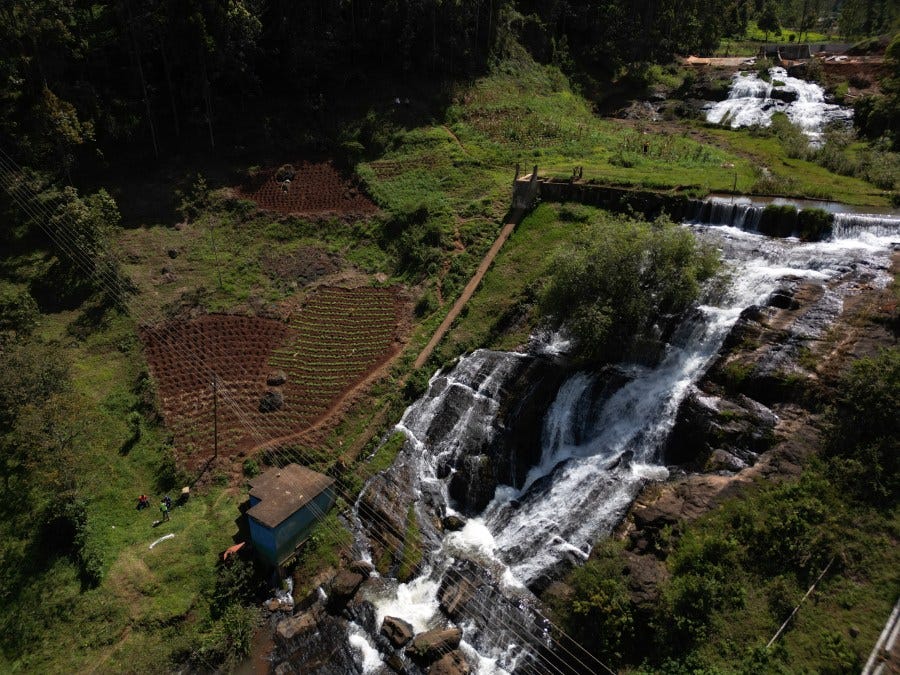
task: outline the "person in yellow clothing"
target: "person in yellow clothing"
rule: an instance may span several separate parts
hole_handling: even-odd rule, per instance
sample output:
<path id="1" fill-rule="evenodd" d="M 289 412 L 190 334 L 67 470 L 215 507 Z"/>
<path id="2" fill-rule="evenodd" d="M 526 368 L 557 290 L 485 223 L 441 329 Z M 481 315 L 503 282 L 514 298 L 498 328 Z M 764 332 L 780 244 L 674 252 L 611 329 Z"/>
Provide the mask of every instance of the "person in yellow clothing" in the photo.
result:
<path id="1" fill-rule="evenodd" d="M 162 521 L 165 522 L 170 520 L 169 513 L 169 508 L 168 504 L 163 500 L 160 505 L 160 510 L 162 514 Z"/>

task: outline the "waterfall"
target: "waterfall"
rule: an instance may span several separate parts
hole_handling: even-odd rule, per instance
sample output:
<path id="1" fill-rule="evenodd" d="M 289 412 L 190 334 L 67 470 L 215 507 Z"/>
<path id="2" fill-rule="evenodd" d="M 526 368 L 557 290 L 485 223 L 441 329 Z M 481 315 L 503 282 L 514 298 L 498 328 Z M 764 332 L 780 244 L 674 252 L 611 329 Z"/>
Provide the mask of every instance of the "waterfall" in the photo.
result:
<path id="1" fill-rule="evenodd" d="M 823 129 L 830 123 L 848 123 L 852 118 L 852 109 L 825 102 L 824 89 L 818 84 L 789 76 L 784 68 L 774 67 L 769 69 L 770 82 L 763 81 L 755 72 L 735 74 L 728 98 L 711 106 L 707 112 L 707 122 L 719 124 L 727 123 L 733 128 L 757 125 L 769 126 L 774 112 L 784 112 L 792 123 L 800 127 L 813 143 L 820 142 Z M 774 82 L 784 83 L 775 88 Z"/>
<path id="2" fill-rule="evenodd" d="M 833 239 L 851 239 L 856 238 L 863 234 L 867 234 L 877 237 L 896 237 L 900 241 L 900 216 L 848 213 L 837 213 L 834 215 L 833 232 Z"/>
<path id="3" fill-rule="evenodd" d="M 730 199 L 720 198 L 711 198 L 697 204 L 694 214 L 688 219 L 690 223 L 729 226 L 748 231 L 756 231 L 761 221 L 764 205 L 754 204 L 745 198 Z"/>
<path id="4" fill-rule="evenodd" d="M 900 237 L 900 214 L 885 213 L 879 214 L 852 212 L 847 206 L 830 202 L 820 204 L 807 200 L 793 200 L 782 198 L 769 199 L 738 197 L 733 198 L 716 196 L 697 203 L 687 222 L 694 225 L 723 226 L 731 227 L 750 232 L 758 232 L 766 206 L 770 204 L 779 205 L 794 205 L 800 209 L 813 208 L 829 211 L 834 218 L 830 239 L 855 239 L 864 234 L 877 237 Z"/>
<path id="5" fill-rule="evenodd" d="M 784 278 L 816 280 L 830 284 L 819 305 L 807 313 L 823 326 L 840 313 L 844 295 L 855 292 L 859 277 L 846 274 L 853 268 L 875 286 L 889 284 L 889 259 L 897 219 L 881 218 L 874 225 L 864 216 L 836 217 L 835 239 L 813 243 L 771 238 L 732 227 L 684 225 L 720 250 L 730 270 L 730 287 L 715 302 L 698 306 L 676 330 L 656 368 L 624 363 L 602 372 L 573 372 L 561 385 L 543 417 L 540 458 L 520 486 L 500 485 L 486 508 L 456 533 L 434 532 L 421 576 L 404 585 L 386 580 L 377 596 L 370 597 L 380 618 L 388 614 L 407 618 L 418 630 L 447 622 L 448 613 L 439 600 L 441 588 L 464 577 L 475 589 L 472 602 L 450 617 L 463 628 L 463 650 L 480 675 L 534 668 L 533 649 L 522 647 L 546 634 L 539 618 L 529 608 L 534 601 L 528 588 L 542 588 L 567 567 L 586 560 L 594 543 L 611 532 L 645 482 L 667 477 L 660 452 L 672 428 L 679 405 L 716 356 L 726 336 L 745 307 L 764 304 Z M 494 437 L 510 381 L 529 360 L 548 350 L 535 345 L 531 354 L 479 350 L 460 359 L 452 369 L 435 374 L 425 395 L 407 409 L 398 427 L 410 438 L 396 463 L 414 478 L 408 488 L 425 524 L 430 521 L 428 500 L 417 497 L 428 492 L 441 500 L 438 516 L 455 511 L 446 487 L 454 462 L 474 448 L 484 448 Z M 708 212 L 747 222 L 752 205 L 743 203 L 744 211 L 711 204 Z M 368 664 L 375 661 L 358 639 L 356 645 Z"/>

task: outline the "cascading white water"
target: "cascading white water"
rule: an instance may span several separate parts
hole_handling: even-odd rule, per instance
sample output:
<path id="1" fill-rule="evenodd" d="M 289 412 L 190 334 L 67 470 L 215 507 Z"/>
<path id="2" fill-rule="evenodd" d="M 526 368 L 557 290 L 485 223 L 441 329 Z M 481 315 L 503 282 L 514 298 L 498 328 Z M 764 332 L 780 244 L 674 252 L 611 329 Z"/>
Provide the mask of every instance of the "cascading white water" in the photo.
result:
<path id="1" fill-rule="evenodd" d="M 707 112 L 706 121 L 713 123 L 727 123 L 733 128 L 757 125 L 769 126 L 774 112 L 784 112 L 793 124 L 798 125 L 814 144 L 820 141 L 822 132 L 827 125 L 834 122 L 847 123 L 852 119 L 852 109 L 826 102 L 823 88 L 815 83 L 789 76 L 784 68 L 774 67 L 769 69 L 770 82 L 763 81 L 755 72 L 735 74 L 728 98 L 711 106 Z M 796 99 L 788 103 L 772 95 L 776 90 L 786 92 L 787 97 Z M 776 88 L 774 82 L 784 83 Z"/>
<path id="2" fill-rule="evenodd" d="M 426 554 L 428 569 L 417 579 L 372 598 L 379 615 L 407 616 L 419 628 L 443 621 L 435 595 L 455 560 L 467 559 L 481 567 L 518 606 L 529 593 L 524 588 L 563 561 L 584 559 L 597 539 L 604 536 L 621 517 L 643 483 L 668 475 L 659 455 L 681 401 L 718 352 L 725 336 L 746 306 L 763 303 L 784 277 L 835 281 L 852 266 L 869 271 L 873 283 L 887 284 L 889 253 L 898 231 L 860 230 L 848 220 L 836 228 L 833 240 L 810 244 L 770 238 L 729 226 L 690 225 L 697 235 L 719 247 L 732 272 L 730 291 L 717 304 L 700 306 L 674 334 L 658 367 L 620 365 L 623 384 L 601 401 L 595 397 L 598 374 L 575 373 L 563 384 L 545 417 L 541 439 L 542 456 L 521 487 L 499 486 L 491 503 L 479 517 L 469 519 L 463 531 L 448 534 Z M 520 354 L 479 350 L 461 360 L 452 371 L 434 376 L 426 394 L 406 411 L 399 426 L 414 441 L 401 461 L 414 463 L 418 477 L 414 493 L 439 486 L 448 512 L 454 512 L 437 467 L 452 461 L 472 443 L 483 443 L 491 436 L 504 393 L 504 383 L 525 357 Z M 523 653 L 523 619 L 482 621 L 464 620 L 464 649 L 481 674 L 513 672 Z M 828 290 L 817 315 L 827 322 L 839 313 L 844 293 L 853 292 L 854 282 Z"/>
<path id="3" fill-rule="evenodd" d="M 722 197 L 716 196 L 698 203 L 693 213 L 686 221 L 693 224 L 728 226 L 752 232 L 758 231 L 765 209 L 769 204 L 780 205 L 794 205 L 800 208 L 810 208 L 826 210 L 834 217 L 831 238 L 836 239 L 854 238 L 866 233 L 879 237 L 900 237 L 900 214 L 892 213 L 868 213 L 841 211 L 836 210 L 837 205 L 828 202 L 821 204 L 807 200 L 793 200 L 782 198 L 754 201 L 746 197 Z"/>

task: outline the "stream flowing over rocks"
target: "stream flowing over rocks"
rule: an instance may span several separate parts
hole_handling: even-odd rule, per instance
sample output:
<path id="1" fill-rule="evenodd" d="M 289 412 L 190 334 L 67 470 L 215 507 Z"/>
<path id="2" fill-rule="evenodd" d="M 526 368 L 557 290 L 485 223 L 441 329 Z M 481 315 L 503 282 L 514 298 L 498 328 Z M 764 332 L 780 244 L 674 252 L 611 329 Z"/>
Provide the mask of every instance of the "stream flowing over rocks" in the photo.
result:
<path id="1" fill-rule="evenodd" d="M 761 79 L 756 72 L 739 72 L 734 75 L 732 85 L 727 99 L 711 105 L 707 111 L 706 118 L 709 123 L 727 124 L 734 128 L 758 125 L 765 127 L 771 124 L 772 115 L 777 112 L 784 112 L 793 124 L 797 125 L 814 143 L 820 143 L 825 126 L 833 123 L 850 124 L 853 109 L 826 102 L 824 89 L 816 83 L 790 76 L 784 68 L 774 67 L 769 69 L 769 81 Z"/>
<path id="2" fill-rule="evenodd" d="M 536 598 L 574 566 L 588 559 L 593 545 L 619 525 L 638 494 L 648 485 L 676 485 L 685 471 L 711 471 L 688 492 L 672 490 L 665 497 L 677 512 L 701 512 L 704 490 L 718 494 L 735 473 L 755 465 L 786 421 L 772 408 L 796 382 L 811 341 L 823 341 L 847 304 L 866 289 L 883 289 L 890 281 L 891 256 L 900 236 L 900 218 L 871 215 L 871 221 L 834 229 L 832 240 L 814 243 L 769 238 L 731 225 L 687 224 L 698 237 L 720 249 L 728 267 L 727 282 L 710 289 L 703 303 L 688 312 L 653 357 L 589 372 L 576 370 L 567 359 L 564 335 L 534 340 L 525 353 L 478 350 L 435 374 L 425 395 L 408 408 L 398 426 L 408 438 L 393 467 L 368 481 L 355 507 L 359 563 L 338 575 L 315 604 L 279 625 L 280 672 L 331 673 L 480 673 L 573 672 L 563 665 L 586 657 L 554 644 Z M 423 555 L 405 584 L 394 579 L 398 569 L 384 553 L 403 549 L 410 508 L 415 513 Z M 658 504 L 632 513 L 640 531 L 634 556 L 653 546 L 652 531 L 666 526 L 671 513 Z M 340 666 L 315 661 L 324 644 L 342 630 L 343 638 L 331 646 Z M 632 574 L 652 588 L 661 570 L 636 563 Z M 315 635 L 308 629 L 312 621 L 321 627 Z M 740 372 L 738 385 L 727 379 Z"/>

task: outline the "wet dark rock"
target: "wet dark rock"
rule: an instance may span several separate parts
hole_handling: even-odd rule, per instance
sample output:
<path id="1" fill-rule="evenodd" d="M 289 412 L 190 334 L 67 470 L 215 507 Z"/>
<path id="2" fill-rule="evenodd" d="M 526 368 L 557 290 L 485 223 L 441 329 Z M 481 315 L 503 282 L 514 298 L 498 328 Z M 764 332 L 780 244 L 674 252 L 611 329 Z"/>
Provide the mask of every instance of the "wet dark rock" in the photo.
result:
<path id="1" fill-rule="evenodd" d="M 347 622 L 342 618 L 330 616 L 317 607 L 309 612 L 284 620 L 276 627 L 274 661 L 281 673 L 297 673 L 323 675 L 357 675 L 362 672 L 357 664 L 355 651 L 349 644 L 347 632 Z"/>
<path id="2" fill-rule="evenodd" d="M 320 608 L 317 608 L 304 613 L 284 619 L 277 624 L 275 633 L 275 637 L 278 642 L 283 645 L 289 645 L 297 638 L 301 638 L 307 634 L 316 631 L 319 621 L 323 617 Z"/>
<path id="3" fill-rule="evenodd" d="M 460 620 L 464 615 L 466 606 L 475 595 L 476 587 L 468 578 L 461 576 L 451 580 L 449 574 L 444 580 L 444 584 L 439 590 L 438 598 L 441 610 L 449 617 L 455 621 Z"/>
<path id="4" fill-rule="evenodd" d="M 355 594 L 364 579 L 363 575 L 347 570 L 341 570 L 334 578 L 331 583 L 327 592 L 328 596 L 327 608 L 329 612 L 336 613 L 343 609 L 349 601 Z"/>
<path id="5" fill-rule="evenodd" d="M 347 619 L 354 622 L 365 630 L 368 634 L 374 634 L 377 629 L 377 615 L 376 610 L 373 604 L 367 600 L 359 600 L 358 595 L 347 607 L 344 611 L 343 614 Z"/>
<path id="6" fill-rule="evenodd" d="M 286 373 L 282 370 L 275 370 L 268 374 L 266 382 L 268 386 L 279 386 L 284 385 L 287 379 Z"/>
<path id="7" fill-rule="evenodd" d="M 739 393 L 730 399 L 707 394 L 694 386 L 679 407 L 674 427 L 667 441 L 664 456 L 668 464 L 685 464 L 694 469 L 719 470 L 737 470 L 755 462 L 755 458 L 773 444 L 777 416 L 765 406 Z M 712 466 L 706 463 L 715 456 Z"/>
<path id="8" fill-rule="evenodd" d="M 443 518 L 442 523 L 444 530 L 449 531 L 458 531 L 464 528 L 466 524 L 466 520 L 464 518 L 454 515 L 449 515 Z"/>
<path id="9" fill-rule="evenodd" d="M 399 648 L 404 646 L 412 640 L 414 633 L 412 625 L 402 619 L 396 617 L 386 616 L 381 627 L 380 632 L 394 647 Z"/>
<path id="10" fill-rule="evenodd" d="M 783 101 L 787 103 L 791 103 L 797 100 L 799 95 L 796 91 L 779 88 L 773 88 L 771 92 L 771 97 Z"/>
<path id="11" fill-rule="evenodd" d="M 768 300 L 768 305 L 782 309 L 795 310 L 800 307 L 800 303 L 794 299 L 792 293 L 782 290 L 777 290 Z"/>
<path id="12" fill-rule="evenodd" d="M 408 507 L 414 501 L 414 496 L 409 493 L 409 487 L 415 483 L 406 465 L 397 465 L 389 472 L 375 476 L 370 482 L 362 497 L 359 515 L 371 543 L 373 560 L 379 560 L 385 550 L 394 552 L 401 549 L 403 543 L 401 538 L 405 532 Z"/>
<path id="13" fill-rule="evenodd" d="M 432 665 L 428 671 L 429 675 L 469 675 L 472 671 L 472 669 L 459 649 L 446 654 Z"/>
<path id="14" fill-rule="evenodd" d="M 270 389 L 264 393 L 259 402 L 259 411 L 264 413 L 273 412 L 281 409 L 284 405 L 284 396 L 281 391 L 274 389 Z"/>
<path id="15" fill-rule="evenodd" d="M 490 457 L 484 453 L 479 455 L 467 455 L 462 458 L 451 478 L 449 485 L 449 495 L 467 513 L 476 513 L 484 509 L 493 497 L 497 484 L 496 474 Z"/>
<path id="16" fill-rule="evenodd" d="M 363 560 L 358 560 L 351 563 L 348 567 L 349 570 L 363 576 L 363 577 L 368 578 L 375 569 L 371 563 Z"/>
<path id="17" fill-rule="evenodd" d="M 406 654 L 415 661 L 421 664 L 425 664 L 433 662 L 447 652 L 458 648 L 462 637 L 462 631 L 458 628 L 453 627 L 449 628 L 439 628 L 417 634 L 406 649 Z"/>

